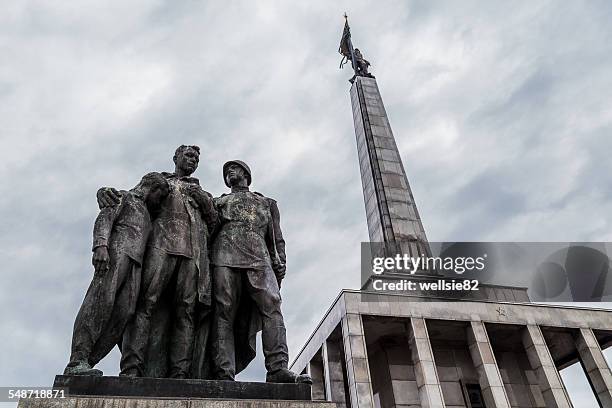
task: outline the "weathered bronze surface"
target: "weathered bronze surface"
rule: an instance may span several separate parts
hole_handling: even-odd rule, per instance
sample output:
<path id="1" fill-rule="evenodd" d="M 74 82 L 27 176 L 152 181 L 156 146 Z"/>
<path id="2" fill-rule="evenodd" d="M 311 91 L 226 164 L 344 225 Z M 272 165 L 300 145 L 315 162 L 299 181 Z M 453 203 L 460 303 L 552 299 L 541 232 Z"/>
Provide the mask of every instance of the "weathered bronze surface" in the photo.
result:
<path id="1" fill-rule="evenodd" d="M 94 266 L 94 275 L 74 325 L 70 362 L 65 370 L 65 374 L 74 375 L 102 375 L 102 371 L 91 368 L 110 352 L 114 346 L 120 342 L 127 323 L 133 317 L 141 279 L 141 267 L 146 243 L 152 228 L 150 213 L 156 210 L 162 200 L 168 195 L 169 185 L 160 173 L 151 173 L 146 175 L 134 189 L 121 192 L 117 205 L 102 208 L 95 222 L 94 231 L 92 262 Z"/>
<path id="2" fill-rule="evenodd" d="M 223 166 L 223 176 L 226 185 L 231 188 L 231 192 L 215 199 L 219 219 L 212 251 L 213 276 L 215 301 L 212 340 L 212 351 L 216 378 L 233 380 L 236 373 L 246 367 L 255 354 L 255 335 L 261 328 L 263 349 L 269 382 L 297 382 L 310 380 L 287 370 L 288 355 L 284 322 L 281 310 L 280 285 L 285 273 L 285 244 L 280 227 L 280 215 L 275 201 L 249 189 L 252 178 L 250 168 L 243 162 L 234 159 Z M 249 344 L 236 343 L 236 339 L 247 339 Z"/>
<path id="3" fill-rule="evenodd" d="M 280 287 L 286 271 L 285 243 L 280 226 L 280 215 L 276 201 L 248 189 L 252 179 L 250 167 L 238 160 L 227 162 L 223 167 L 223 177 L 231 192 L 215 199 L 200 187 L 199 180 L 191 176 L 198 167 L 200 148 L 181 145 L 174 154 L 175 171 L 171 173 L 151 173 L 135 188 L 128 192 L 104 187 L 96 193 L 101 211 L 94 232 L 94 278 L 75 324 L 72 356 L 65 375 L 103 375 L 94 366 L 117 344 L 121 350 L 121 376 L 137 377 L 218 379 L 231 380 L 255 358 L 255 335 L 261 330 L 268 382 L 291 383 L 310 382 L 310 377 L 289 372 L 285 327 L 281 309 Z"/>

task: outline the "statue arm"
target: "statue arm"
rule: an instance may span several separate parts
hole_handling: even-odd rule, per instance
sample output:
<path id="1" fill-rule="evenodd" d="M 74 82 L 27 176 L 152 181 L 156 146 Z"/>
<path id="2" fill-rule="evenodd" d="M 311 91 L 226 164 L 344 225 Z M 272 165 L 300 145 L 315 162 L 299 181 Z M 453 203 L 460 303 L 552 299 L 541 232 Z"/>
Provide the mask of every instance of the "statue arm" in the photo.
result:
<path id="1" fill-rule="evenodd" d="M 221 200 L 223 196 L 220 197 L 212 198 L 212 205 L 214 209 L 215 218 L 213 223 L 209 228 L 209 232 L 210 242 L 212 242 L 219 231 L 222 225 L 222 220 L 220 207 L 221 205 Z"/>
<path id="2" fill-rule="evenodd" d="M 268 227 L 266 241 L 271 259 L 272 267 L 276 276 L 279 289 L 282 281 L 284 279 L 286 271 L 286 263 L 285 242 L 282 236 L 282 232 L 280 228 L 280 214 L 275 200 L 268 198 L 269 208 L 270 206 L 271 218 Z"/>
<path id="3" fill-rule="evenodd" d="M 276 278 L 277 283 L 280 290 L 282 280 L 284 279 L 286 269 L 285 264 L 281 262 L 279 257 L 278 252 L 275 246 L 274 229 L 272 220 L 270 220 L 267 227 L 265 240 L 269 255 L 270 256 L 271 266 Z"/>
<path id="4" fill-rule="evenodd" d="M 285 241 L 283 237 L 282 232 L 280 225 L 280 214 L 277 203 L 274 199 L 269 199 L 272 218 L 272 223 L 274 243 L 279 260 L 283 265 L 287 263 L 286 262 Z"/>
<path id="5" fill-rule="evenodd" d="M 215 230 L 218 223 L 218 213 L 216 207 L 214 203 L 212 194 L 206 191 L 204 191 L 206 198 L 201 205 L 202 209 L 202 215 L 207 226 L 209 234 L 212 235 Z"/>
<path id="6" fill-rule="evenodd" d="M 95 221 L 93 231 L 93 241 L 92 250 L 102 246 L 108 246 L 108 243 L 115 220 L 123 205 L 116 205 L 113 207 L 105 207 L 101 209 Z"/>

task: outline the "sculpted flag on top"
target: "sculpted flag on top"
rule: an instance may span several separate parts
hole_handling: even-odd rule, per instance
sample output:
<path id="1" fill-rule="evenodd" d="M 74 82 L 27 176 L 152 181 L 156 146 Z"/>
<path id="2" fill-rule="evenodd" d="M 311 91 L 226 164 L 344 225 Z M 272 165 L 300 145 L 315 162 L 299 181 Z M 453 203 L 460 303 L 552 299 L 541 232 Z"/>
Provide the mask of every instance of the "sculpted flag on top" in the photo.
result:
<path id="1" fill-rule="evenodd" d="M 353 47 L 351 38 L 350 27 L 348 23 L 348 17 L 345 13 L 345 23 L 338 51 L 343 57 L 340 63 L 340 68 L 343 68 L 347 61 L 351 61 L 354 72 L 354 76 L 349 80 L 352 84 L 356 76 L 370 77 L 375 78 L 369 71 L 370 62 L 364 58 L 360 50 Z"/>
<path id="2" fill-rule="evenodd" d="M 285 326 L 281 310 L 280 286 L 286 270 L 285 244 L 280 226 L 280 216 L 276 201 L 249 190 L 251 171 L 245 163 L 237 160 L 228 162 L 223 166 L 223 177 L 231 192 L 213 200 L 212 195 L 201 188 L 197 178 L 192 177 L 199 163 L 200 147 L 182 145 L 177 148 L 174 157 L 175 171 L 171 173 L 150 173 L 131 191 L 118 191 L 113 188 L 101 188 L 97 194 L 100 212 L 94 228 L 93 261 L 95 269 L 94 277 L 75 322 L 71 357 L 65 375 L 103 375 L 94 366 L 118 344 L 121 351 L 121 377 L 160 377 L 234 380 L 235 375 L 246 367 L 256 354 L 256 333 L 261 331 L 268 382 L 311 382 L 310 377 L 289 371 Z"/>
<path id="3" fill-rule="evenodd" d="M 338 52 L 343 55 L 343 59 L 341 60 L 340 67 L 341 68 L 350 60 L 352 60 L 352 47 L 350 38 L 351 34 L 350 33 L 350 29 L 347 17 L 345 13 L 345 23 L 342 35 Z"/>

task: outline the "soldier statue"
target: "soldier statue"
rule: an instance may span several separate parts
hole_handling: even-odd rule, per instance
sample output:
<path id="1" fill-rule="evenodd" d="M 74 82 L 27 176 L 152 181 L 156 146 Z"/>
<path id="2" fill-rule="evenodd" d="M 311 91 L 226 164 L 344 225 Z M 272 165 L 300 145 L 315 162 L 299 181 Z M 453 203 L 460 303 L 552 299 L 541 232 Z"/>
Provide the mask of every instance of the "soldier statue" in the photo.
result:
<path id="1" fill-rule="evenodd" d="M 102 208 L 94 224 L 93 255 L 94 275 L 82 305 L 77 316 L 74 327 L 70 361 L 64 372 L 65 375 L 102 375 L 102 371 L 91 368 L 109 353 L 116 344 L 120 342 L 127 323 L 133 317 L 141 281 L 141 267 L 146 243 L 152 228 L 150 213 L 154 212 L 164 198 L 168 195 L 169 186 L 165 178 L 159 173 L 149 173 L 143 177 L 139 184 L 131 190 L 121 192 L 118 205 Z"/>
<path id="2" fill-rule="evenodd" d="M 288 369 L 288 354 L 285 325 L 281 311 L 280 285 L 285 273 L 285 245 L 280 227 L 279 212 L 275 201 L 248 189 L 251 182 L 251 170 L 243 161 L 235 160 L 223 164 L 223 175 L 225 183 L 232 191 L 214 200 L 218 215 L 218 223 L 211 254 L 213 268 L 214 296 L 214 313 L 212 335 L 212 356 L 216 378 L 223 380 L 234 380 L 236 374 L 246 367 L 255 355 L 255 336 L 258 330 L 262 330 L 262 343 L 268 382 L 293 383 L 300 382 L 313 383 L 309 376 L 296 374 Z"/>
<path id="3" fill-rule="evenodd" d="M 355 62 L 353 67 L 355 72 L 355 76 L 361 76 L 374 78 L 372 74 L 369 71 L 370 62 L 364 58 L 361 52 L 358 48 L 354 48 L 354 58 Z"/>
<path id="4" fill-rule="evenodd" d="M 143 266 L 141 291 L 134 317 L 125 330 L 122 346 L 121 376 L 144 376 L 182 378 L 203 377 L 202 373 L 192 372 L 192 362 L 198 354 L 204 353 L 204 347 L 193 350 L 196 337 L 201 338 L 197 344 L 207 344 L 208 324 L 205 317 L 210 309 L 212 290 L 208 253 L 208 238 L 217 218 L 211 195 L 200 187 L 198 179 L 191 177 L 199 164 L 200 147 L 181 145 L 176 150 L 174 157 L 175 169 L 174 173 L 161 173 L 169 185 L 170 191 L 154 221 L 152 235 L 148 243 Z M 100 206 L 113 205 L 116 198 L 116 191 L 112 189 L 101 189 L 97 195 Z M 167 322 L 167 328 L 158 329 L 163 322 Z M 160 341 L 159 337 L 163 337 L 167 342 Z"/>

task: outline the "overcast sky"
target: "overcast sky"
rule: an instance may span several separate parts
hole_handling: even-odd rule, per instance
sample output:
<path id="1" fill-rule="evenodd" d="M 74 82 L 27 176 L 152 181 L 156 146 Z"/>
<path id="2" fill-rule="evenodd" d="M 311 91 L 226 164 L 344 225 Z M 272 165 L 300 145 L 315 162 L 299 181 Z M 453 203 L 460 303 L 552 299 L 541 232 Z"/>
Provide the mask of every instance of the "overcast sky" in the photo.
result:
<path id="1" fill-rule="evenodd" d="M 288 270 L 282 293 L 292 359 L 341 288 L 359 287 L 359 244 L 367 235 L 349 97 L 349 69 L 339 70 L 338 46 L 345 10 L 349 13 L 354 43 L 372 64 L 429 240 L 612 241 L 612 141 L 611 134 L 612 54 L 612 4 L 607 1 L 335 1 L 77 1 L 4 1 L 0 11 L 0 178 L 0 253 L 2 260 L 0 295 L 0 385 L 47 386 L 68 361 L 72 323 L 91 277 L 91 228 L 97 212 L 95 192 L 101 185 L 129 189 L 148 171 L 172 171 L 172 154 L 179 144 L 196 144 L 203 148 L 197 175 L 205 189 L 217 196 L 225 191 L 220 168 L 226 160 L 239 158 L 253 168 L 253 189 L 278 199 L 287 246 Z M 263 380 L 263 362 L 258 359 L 241 379 Z M 101 364 L 107 374 L 117 373 L 117 353 Z"/>

